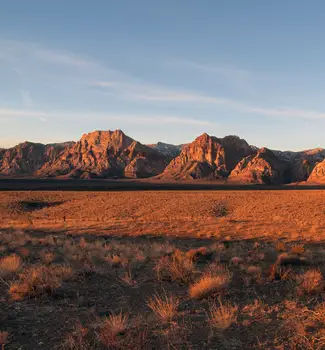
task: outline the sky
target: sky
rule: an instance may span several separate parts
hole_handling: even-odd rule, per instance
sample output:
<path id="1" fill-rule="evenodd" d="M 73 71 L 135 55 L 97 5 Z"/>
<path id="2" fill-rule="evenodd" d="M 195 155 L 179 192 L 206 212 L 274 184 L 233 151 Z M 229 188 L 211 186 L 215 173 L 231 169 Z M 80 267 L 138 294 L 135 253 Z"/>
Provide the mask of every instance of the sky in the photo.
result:
<path id="1" fill-rule="evenodd" d="M 46 143 L 77 140 L 85 133 L 95 130 L 122 129 L 126 134 L 143 143 L 165 142 L 177 144 L 189 142 L 204 132 L 215 136 L 238 135 L 253 145 L 285 150 L 299 150 L 325 146 L 324 128 L 325 124 L 325 2 L 313 0 L 132 0 L 27 0 L 0 0 L 0 147 L 10 147 L 25 140 Z"/>

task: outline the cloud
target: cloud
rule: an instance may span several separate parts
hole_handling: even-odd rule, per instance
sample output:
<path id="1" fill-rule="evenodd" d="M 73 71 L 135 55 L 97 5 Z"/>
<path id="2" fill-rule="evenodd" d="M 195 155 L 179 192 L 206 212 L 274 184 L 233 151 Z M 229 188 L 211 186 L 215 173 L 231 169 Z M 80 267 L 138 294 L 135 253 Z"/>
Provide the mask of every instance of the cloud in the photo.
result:
<path id="1" fill-rule="evenodd" d="M 37 90 L 33 90 L 34 86 L 39 84 L 38 90 L 44 87 L 44 83 L 53 88 L 51 92 L 56 104 L 60 96 L 63 100 L 69 92 L 75 101 L 86 96 L 73 95 L 75 91 L 78 95 L 84 87 L 96 89 L 102 94 L 115 98 L 154 104 L 168 103 L 172 105 L 182 104 L 185 108 L 189 108 L 193 105 L 204 106 L 219 106 L 240 113 L 250 114 L 273 118 L 291 118 L 313 120 L 325 118 L 324 112 L 285 106 L 275 106 L 270 107 L 247 102 L 237 99 L 220 96 L 209 95 L 195 91 L 189 91 L 161 86 L 140 81 L 131 76 L 113 69 L 95 61 L 67 51 L 47 49 L 35 43 L 4 40 L 0 40 L 0 59 L 10 64 L 6 68 L 10 67 L 20 76 L 20 80 L 16 82 L 22 108 L 12 110 L 0 109 L 0 117 L 5 115 L 1 112 L 6 112 L 6 117 L 37 117 L 43 121 L 54 116 L 54 113 L 45 112 L 37 110 L 31 112 L 31 108 L 37 104 L 34 98 L 40 95 Z M 184 64 L 191 68 L 209 73 L 214 73 L 225 76 L 228 80 L 249 82 L 253 74 L 248 71 L 229 66 L 211 66 L 185 60 Z M 154 123 L 170 122 L 175 123 L 184 123 L 183 118 L 165 116 L 159 121 L 158 115 Z M 207 121 L 191 118 L 185 119 L 194 125 L 206 125 Z M 137 119 L 140 123 L 142 116 L 136 114 Z M 63 68 L 75 67 L 77 71 Z M 153 119 L 149 117 L 150 121 L 144 119 L 143 122 L 149 122 Z M 115 117 L 109 113 L 109 118 Z M 83 93 L 88 93 L 84 88 Z M 66 114 L 68 118 L 72 114 Z M 55 65 L 52 70 L 51 65 Z"/>
<path id="2" fill-rule="evenodd" d="M 216 125 L 214 122 L 174 115 L 169 115 L 155 114 L 151 115 L 131 114 L 118 114 L 99 112 L 69 112 L 61 111 L 53 112 L 33 110 L 14 109 L 6 108 L 0 108 L 0 118 L 4 118 L 8 119 L 9 117 L 16 118 L 37 118 L 43 121 L 50 120 L 51 118 L 72 119 L 80 120 L 80 118 L 87 119 L 91 118 L 95 119 L 112 120 L 137 124 L 152 124 L 156 125 L 163 124 L 196 125 L 201 126 L 207 126 Z"/>
<path id="3" fill-rule="evenodd" d="M 69 53 L 65 52 L 61 52 L 45 49 L 38 48 L 34 48 L 33 52 L 36 57 L 46 62 L 51 63 L 65 65 L 74 66 L 80 68 L 95 66 L 98 64 L 92 61 L 88 60 L 87 60 L 79 56 Z"/>
<path id="4" fill-rule="evenodd" d="M 99 81 L 92 83 L 92 85 L 110 93 L 111 95 L 113 90 L 119 95 L 131 99 L 147 101 L 175 102 L 178 103 L 198 103 L 208 105 L 222 105 L 228 108 L 236 111 L 240 113 L 249 113 L 271 117 L 275 117 L 292 118 L 312 120 L 319 119 L 325 119 L 325 113 L 317 111 L 293 108 L 289 107 L 279 107 L 273 108 L 257 106 L 245 103 L 237 100 L 216 96 L 212 96 L 191 92 L 160 88 L 153 86 L 127 83 L 112 81 Z"/>

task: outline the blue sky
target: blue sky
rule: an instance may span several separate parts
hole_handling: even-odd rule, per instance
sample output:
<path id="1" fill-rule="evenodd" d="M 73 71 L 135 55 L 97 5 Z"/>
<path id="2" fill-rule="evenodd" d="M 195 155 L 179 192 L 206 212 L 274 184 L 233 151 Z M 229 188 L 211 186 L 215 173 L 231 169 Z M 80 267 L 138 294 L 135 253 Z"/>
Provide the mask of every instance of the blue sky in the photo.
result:
<path id="1" fill-rule="evenodd" d="M 77 1 L 73 0 L 37 1 L 0 0 L 0 147 L 8 147 L 23 141 L 54 142 L 79 139 L 83 133 L 98 129 L 122 129 L 130 136 L 144 143 L 163 141 L 173 143 L 189 142 L 204 132 L 220 137 L 230 134 L 237 134 L 252 144 L 278 149 L 297 150 L 325 146 L 324 130 L 325 122 L 325 46 L 324 1 L 258 0 L 163 0 L 92 0 Z"/>

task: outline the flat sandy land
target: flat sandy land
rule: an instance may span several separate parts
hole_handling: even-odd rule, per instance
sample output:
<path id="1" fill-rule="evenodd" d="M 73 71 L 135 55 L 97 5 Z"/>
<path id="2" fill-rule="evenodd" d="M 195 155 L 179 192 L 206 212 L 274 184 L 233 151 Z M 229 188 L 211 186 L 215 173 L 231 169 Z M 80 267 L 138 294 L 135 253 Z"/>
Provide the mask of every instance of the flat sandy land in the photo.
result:
<path id="1" fill-rule="evenodd" d="M 22 191 L 0 192 L 0 344 L 4 342 L 6 350 L 58 349 L 63 350 L 143 350 L 278 349 L 325 349 L 325 190 L 292 190 L 198 191 L 120 191 L 114 192 Z"/>
<path id="2" fill-rule="evenodd" d="M 234 239 L 239 238 L 258 238 L 267 237 L 275 239 L 280 238 L 291 240 L 322 240 L 325 236 L 325 191 L 319 190 L 269 191 L 160 191 L 114 192 L 0 192 L 0 220 L 2 228 L 18 228 L 60 230 L 75 234 L 88 233 L 102 235 L 169 235 L 183 237 L 194 237 L 221 238 L 228 236 Z M 38 201 L 45 204 L 41 209 L 32 207 L 25 210 L 15 210 L 15 203 L 19 201 Z M 215 213 L 214 208 L 224 207 L 224 213 Z"/>

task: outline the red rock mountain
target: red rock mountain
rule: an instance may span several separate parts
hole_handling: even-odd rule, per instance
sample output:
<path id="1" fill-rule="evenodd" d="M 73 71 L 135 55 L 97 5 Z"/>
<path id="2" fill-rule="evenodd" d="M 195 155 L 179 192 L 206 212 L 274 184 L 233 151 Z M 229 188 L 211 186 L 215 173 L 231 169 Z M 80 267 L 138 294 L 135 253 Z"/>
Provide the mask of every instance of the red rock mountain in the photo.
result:
<path id="1" fill-rule="evenodd" d="M 180 155 L 171 161 L 164 171 L 159 177 L 167 179 L 169 178 L 176 179 L 214 179 L 226 177 L 229 173 L 242 158 L 252 153 L 253 151 L 246 141 L 236 136 L 230 136 L 220 139 L 204 133 L 182 149 Z"/>
<path id="2" fill-rule="evenodd" d="M 325 160 L 319 162 L 313 169 L 308 178 L 308 182 L 313 183 L 325 183 Z"/>
<path id="3" fill-rule="evenodd" d="M 153 145 L 144 145 L 127 136 L 120 130 L 113 131 L 96 131 L 83 135 L 79 141 L 45 145 L 38 143 L 25 142 L 9 149 L 0 149 L 0 175 L 12 177 L 18 176 L 83 178 L 120 178 L 124 177 L 133 178 L 154 177 L 161 180 L 226 179 L 230 182 L 239 183 L 252 183 L 279 184 L 304 181 L 325 183 L 325 150 L 321 148 L 299 152 L 281 151 L 273 151 L 266 148 L 259 149 L 250 145 L 244 140 L 236 136 L 227 136 L 221 139 L 204 133 L 189 144 L 176 146 L 159 142 Z"/>
<path id="4" fill-rule="evenodd" d="M 270 150 L 266 148 L 260 148 L 258 152 L 242 159 L 231 172 L 229 176 L 229 181 L 243 183 L 273 184 L 281 184 L 290 182 L 290 163 L 279 158 Z"/>
<path id="5" fill-rule="evenodd" d="M 43 166 L 44 163 L 49 161 L 55 159 L 66 146 L 72 144 L 68 142 L 60 144 L 51 144 L 45 145 L 38 143 L 24 142 L 12 148 L 8 149 L 0 149 L 0 174 L 10 176 L 19 176 L 30 175 L 34 173 Z"/>
<path id="6" fill-rule="evenodd" d="M 126 135 L 120 130 L 113 131 L 97 131 L 82 135 L 81 140 L 63 150 L 59 156 L 46 162 L 37 173 L 39 176 L 64 176 L 76 178 L 109 177 L 147 177 L 156 175 L 162 172 L 167 164 L 167 159 L 163 154 L 134 140 Z"/>

